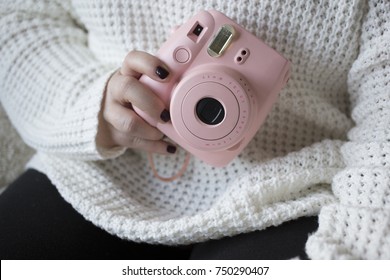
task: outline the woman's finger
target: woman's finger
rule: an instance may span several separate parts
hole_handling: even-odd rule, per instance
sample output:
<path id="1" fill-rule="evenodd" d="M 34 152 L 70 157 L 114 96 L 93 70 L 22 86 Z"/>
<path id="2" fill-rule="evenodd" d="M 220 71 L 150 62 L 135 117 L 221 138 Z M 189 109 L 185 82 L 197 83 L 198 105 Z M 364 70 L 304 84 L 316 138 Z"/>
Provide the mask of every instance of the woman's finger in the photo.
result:
<path id="1" fill-rule="evenodd" d="M 134 111 L 119 104 L 113 104 L 110 106 L 110 110 L 105 110 L 103 114 L 106 121 L 110 123 L 115 129 L 122 133 L 126 134 L 128 138 L 137 137 L 142 138 L 148 140 L 160 140 L 164 136 L 163 133 L 156 128 L 150 125 L 134 112 Z"/>
<path id="2" fill-rule="evenodd" d="M 125 58 L 120 69 L 120 73 L 125 76 L 131 76 L 137 79 L 139 79 L 142 74 L 144 74 L 148 76 L 152 79 L 163 82 L 169 81 L 169 69 L 161 60 L 154 56 L 148 53 L 140 51 L 131 51 Z"/>
<path id="3" fill-rule="evenodd" d="M 112 81 L 109 86 L 109 90 L 112 95 L 112 97 L 115 101 L 124 106 L 128 106 L 129 103 L 143 111 L 151 117 L 156 120 L 161 120 L 165 122 L 169 120 L 169 114 L 164 105 L 161 99 L 151 90 L 140 82 L 136 78 L 129 76 L 124 76 L 119 73 L 113 76 Z"/>
<path id="4" fill-rule="evenodd" d="M 163 154 L 172 154 L 176 152 L 176 147 L 170 143 L 162 140 L 151 140 L 145 139 L 138 137 L 133 137 L 128 134 L 115 130 L 113 134 L 112 133 L 113 140 L 117 145 L 133 149 L 141 150 L 154 153 Z"/>

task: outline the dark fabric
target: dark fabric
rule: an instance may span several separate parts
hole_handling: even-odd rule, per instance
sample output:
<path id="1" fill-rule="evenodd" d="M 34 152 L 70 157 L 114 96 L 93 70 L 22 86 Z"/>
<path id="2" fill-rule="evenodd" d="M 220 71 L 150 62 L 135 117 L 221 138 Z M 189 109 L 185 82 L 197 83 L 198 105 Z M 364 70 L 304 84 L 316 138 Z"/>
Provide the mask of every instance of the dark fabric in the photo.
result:
<path id="1" fill-rule="evenodd" d="M 317 217 L 302 218 L 284 224 L 278 227 L 272 227 L 263 231 L 259 231 L 188 246 L 170 246 L 143 244 L 126 241 L 110 234 L 87 221 L 64 200 L 46 176 L 34 170 L 27 170 L 0 195 L 0 259 L 186 259 L 190 258 L 197 259 L 283 259 L 299 256 L 304 257 L 304 247 L 308 234 L 317 228 Z"/>
<path id="2" fill-rule="evenodd" d="M 298 257 L 301 259 L 308 259 L 304 249 L 309 233 L 314 232 L 318 226 L 317 217 L 302 217 L 302 218 L 284 223 L 277 227 L 270 227 L 265 230 L 252 232 L 231 237 L 227 237 L 219 240 L 213 240 L 199 244 L 193 248 L 191 255 L 191 259 L 236 259 L 240 260 L 245 259 L 269 259 L 273 260 L 282 259 L 289 259 Z"/>

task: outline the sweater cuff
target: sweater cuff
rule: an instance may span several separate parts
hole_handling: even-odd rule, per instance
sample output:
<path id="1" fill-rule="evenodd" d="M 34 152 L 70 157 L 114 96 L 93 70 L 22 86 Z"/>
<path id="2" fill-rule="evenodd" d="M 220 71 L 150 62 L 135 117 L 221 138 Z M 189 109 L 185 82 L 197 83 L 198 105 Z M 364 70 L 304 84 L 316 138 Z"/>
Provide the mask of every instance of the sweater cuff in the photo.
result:
<path id="1" fill-rule="evenodd" d="M 83 147 L 79 154 L 76 150 L 77 159 L 86 160 L 99 160 L 118 157 L 125 152 L 126 148 L 118 147 L 110 149 L 103 148 L 98 146 L 96 140 L 98 130 L 99 118 L 99 114 L 102 107 L 102 102 L 105 90 L 109 79 L 118 68 L 114 68 L 107 72 L 91 84 L 88 89 L 83 95 L 78 103 L 83 104 L 82 108 L 83 108 L 81 123 L 81 128 L 75 129 L 80 132 L 81 139 L 85 139 L 84 144 L 80 143 Z"/>

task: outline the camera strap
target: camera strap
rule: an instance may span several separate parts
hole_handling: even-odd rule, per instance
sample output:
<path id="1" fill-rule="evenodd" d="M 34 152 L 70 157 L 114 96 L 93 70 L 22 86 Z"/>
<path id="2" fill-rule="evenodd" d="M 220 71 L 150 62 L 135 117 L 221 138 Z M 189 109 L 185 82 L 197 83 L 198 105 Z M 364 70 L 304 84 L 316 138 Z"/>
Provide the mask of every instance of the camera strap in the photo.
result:
<path id="1" fill-rule="evenodd" d="M 191 155 L 190 153 L 186 151 L 186 154 L 184 162 L 180 170 L 175 174 L 170 177 L 164 177 L 160 175 L 156 169 L 154 162 L 153 153 L 149 152 L 148 155 L 149 164 L 154 176 L 160 180 L 164 182 L 171 182 L 179 178 L 183 175 L 187 168 L 190 160 L 191 159 Z"/>

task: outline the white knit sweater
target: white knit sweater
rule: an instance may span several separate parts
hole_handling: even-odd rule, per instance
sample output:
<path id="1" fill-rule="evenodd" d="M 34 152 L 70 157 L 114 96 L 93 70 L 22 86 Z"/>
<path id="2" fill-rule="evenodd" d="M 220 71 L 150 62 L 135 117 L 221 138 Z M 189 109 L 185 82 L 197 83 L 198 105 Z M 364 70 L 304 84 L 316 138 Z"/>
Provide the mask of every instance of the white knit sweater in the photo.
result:
<path id="1" fill-rule="evenodd" d="M 96 225 L 121 238 L 152 243 L 185 244 L 261 229 L 303 216 L 319 215 L 319 228 L 308 240 L 306 249 L 311 258 L 390 258 L 390 1 L 337 0 L 321 1 L 294 0 L 290 1 L 261 0 L 233 1 L 204 0 L 192 1 L 165 0 L 119 1 L 114 0 L 76 1 L 53 1 L 14 0 L 0 2 L 0 84 L 1 102 L 13 124 L 25 142 L 37 151 L 29 165 L 47 174 L 64 198 L 87 219 Z M 241 155 L 225 168 L 212 168 L 193 158 L 185 175 L 172 183 L 164 183 L 154 178 L 143 153 L 118 150 L 103 150 L 96 146 L 97 119 L 106 82 L 114 70 L 118 68 L 129 50 L 138 49 L 154 53 L 164 41 L 172 27 L 182 23 L 199 10 L 213 8 L 225 13 L 288 58 L 293 64 L 292 76 L 262 128 Z M 176 156 L 156 157 L 157 166 L 161 174 L 168 175 L 180 168 L 183 155 L 180 151 Z"/>

